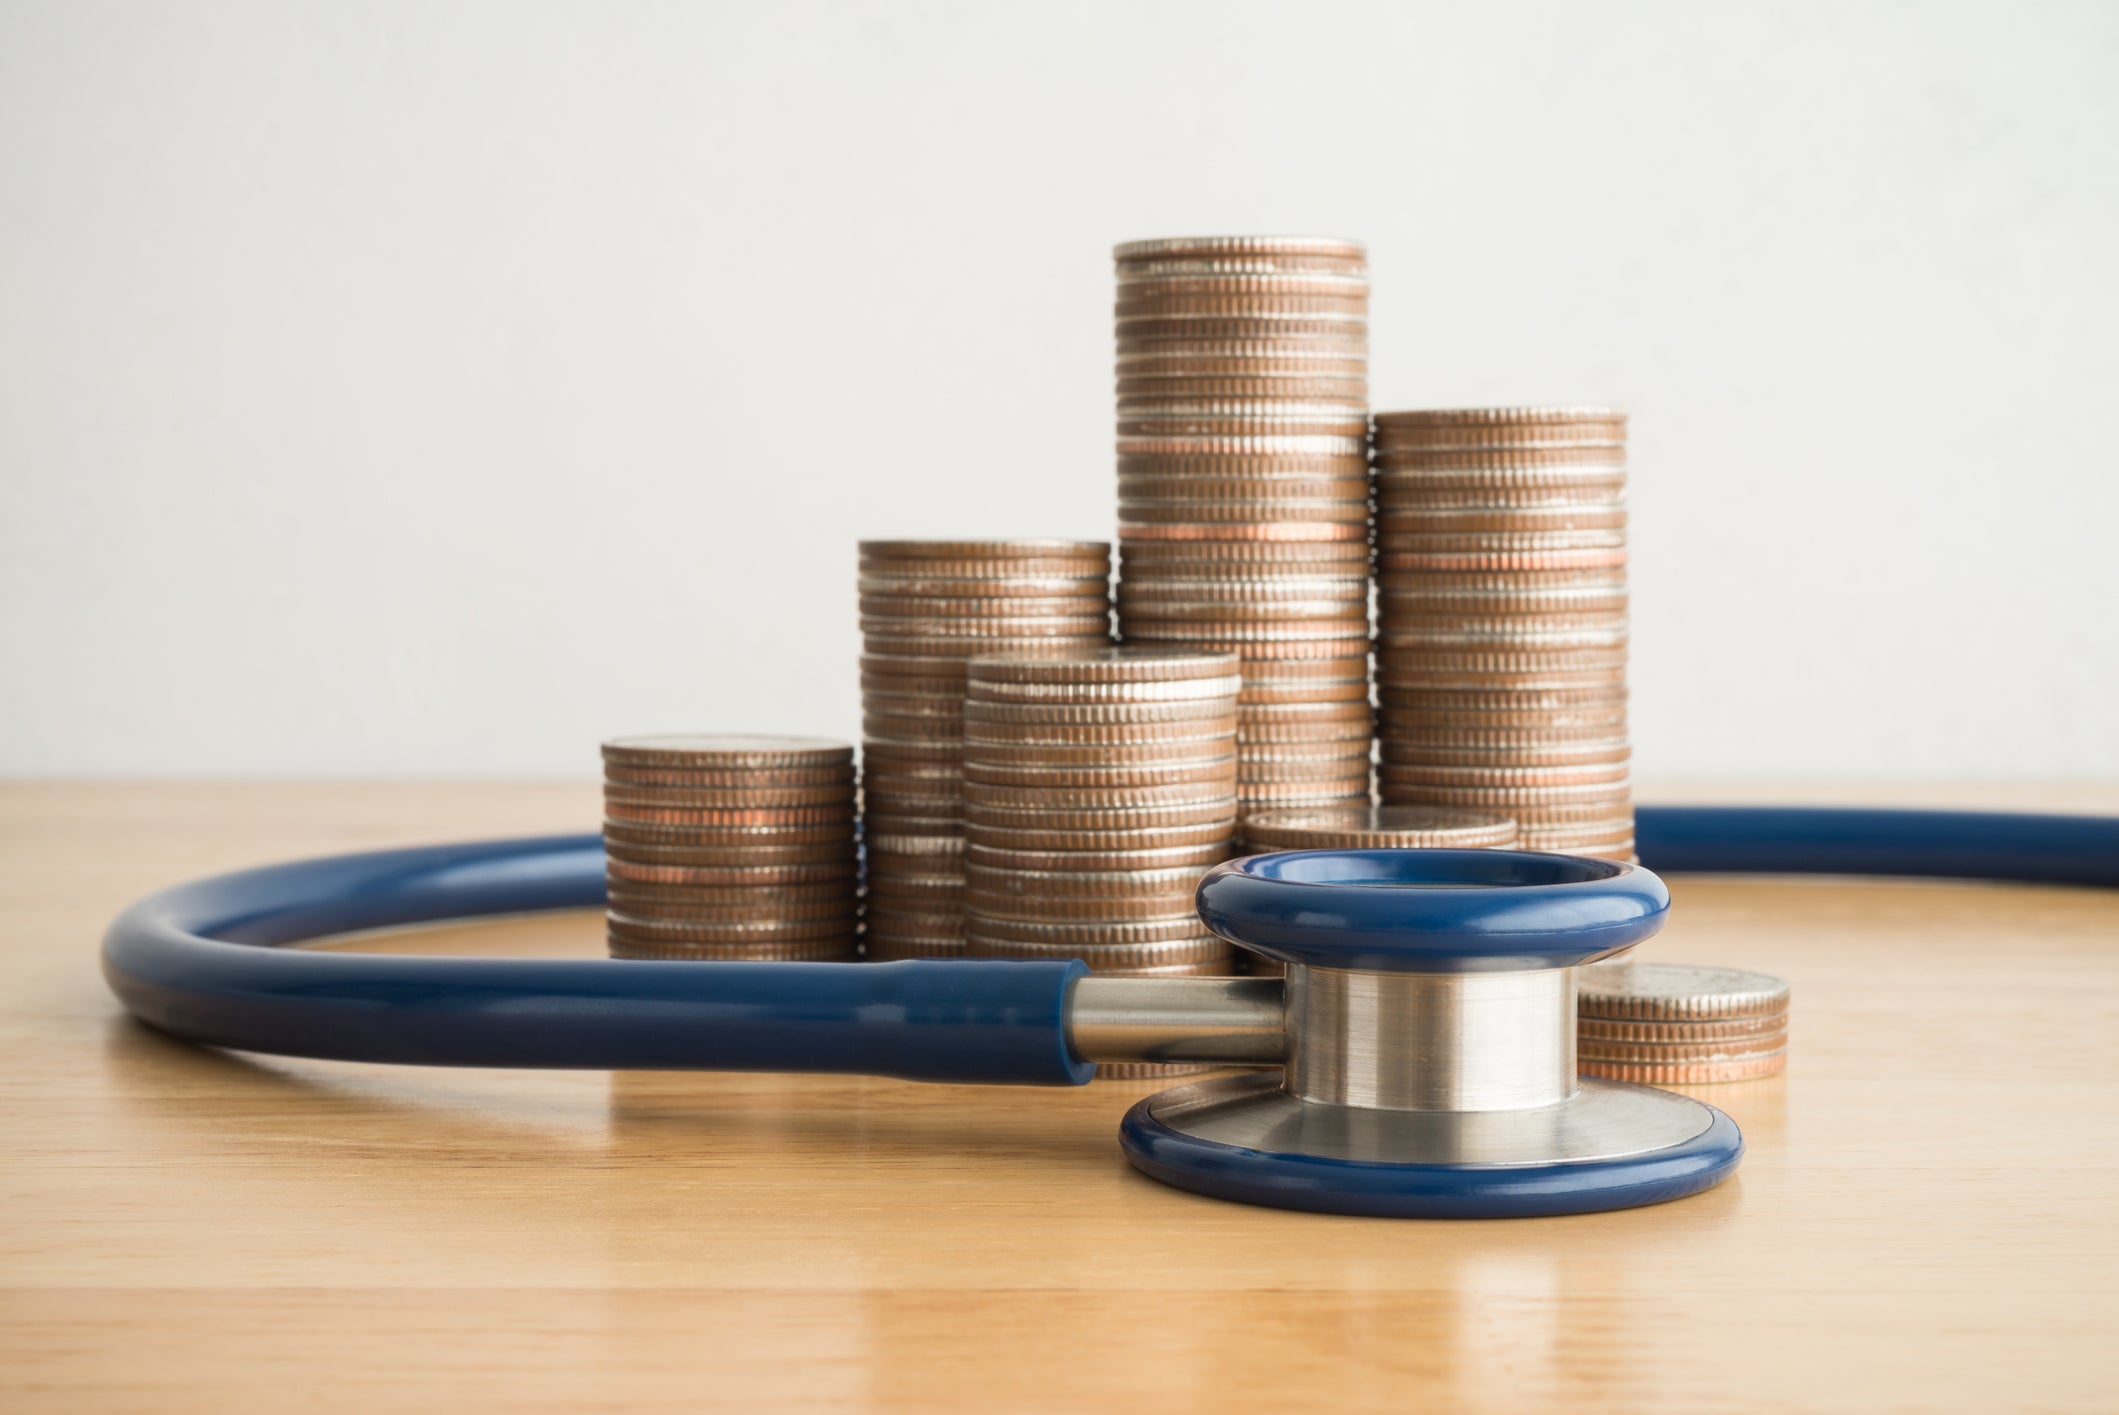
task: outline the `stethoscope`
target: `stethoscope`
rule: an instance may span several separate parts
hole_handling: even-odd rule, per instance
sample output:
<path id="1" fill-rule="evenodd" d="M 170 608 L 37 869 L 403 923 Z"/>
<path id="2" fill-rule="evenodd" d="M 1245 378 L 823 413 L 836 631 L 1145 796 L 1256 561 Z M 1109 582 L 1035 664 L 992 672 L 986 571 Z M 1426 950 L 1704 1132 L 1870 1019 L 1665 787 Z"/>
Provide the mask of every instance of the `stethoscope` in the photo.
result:
<path id="1" fill-rule="evenodd" d="M 1103 978 L 1074 961 L 944 959 L 881 963 L 719 963 L 406 956 L 274 948 L 362 930 L 601 904 L 605 869 L 600 836 L 575 835 L 380 851 L 274 865 L 188 882 L 140 900 L 113 922 L 104 942 L 105 975 L 125 1006 L 148 1026 L 205 1045 L 313 1058 L 484 1067 L 810 1071 L 950 1082 L 1084 1084 L 1103 1061 L 1197 1062 L 1275 1068 L 1179 1085 L 1134 1104 L 1121 1125 L 1123 1151 L 1143 1173 L 1204 1195 L 1282 1207 L 1361 1215 L 1487 1217 L 1575 1213 L 1662 1202 L 1712 1187 L 1735 1169 L 1744 1146 L 1736 1124 L 1718 1108 L 1669 1091 L 1575 1076 L 1575 969 L 1627 950 L 1662 927 L 1669 894 L 1649 869 L 1605 860 L 1497 850 L 1325 850 L 1256 856 L 1216 866 L 1199 886 L 1200 914 L 1218 935 L 1286 964 L 1286 978 Z M 1885 875 L 2119 886 L 2119 818 L 1907 811 L 1663 807 L 1638 811 L 1640 856 L 1672 871 Z"/>

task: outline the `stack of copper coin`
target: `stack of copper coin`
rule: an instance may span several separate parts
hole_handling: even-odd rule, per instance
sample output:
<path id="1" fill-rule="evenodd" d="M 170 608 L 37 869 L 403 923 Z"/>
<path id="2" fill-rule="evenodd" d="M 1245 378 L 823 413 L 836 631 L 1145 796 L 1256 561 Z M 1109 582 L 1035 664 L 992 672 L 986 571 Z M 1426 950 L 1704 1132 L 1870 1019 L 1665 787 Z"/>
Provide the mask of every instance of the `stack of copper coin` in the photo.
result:
<path id="1" fill-rule="evenodd" d="M 1323 807 L 1254 811 L 1246 815 L 1241 828 L 1240 854 L 1255 854 L 1314 849 L 1451 849 L 1506 848 L 1516 844 L 1517 824 L 1507 816 L 1427 807 L 1348 804 Z M 1252 975 L 1280 976 L 1285 970 L 1278 962 L 1248 955 L 1242 961 Z"/>
<path id="2" fill-rule="evenodd" d="M 675 735 L 624 737 L 603 743 L 609 951 L 613 957 L 716 960 L 851 960 L 858 952 L 858 898 L 853 747 L 814 737 Z"/>
<path id="3" fill-rule="evenodd" d="M 977 654 L 1108 645 L 1110 637 L 1108 544 L 1061 540 L 867 541 L 860 544 L 861 678 L 864 714 L 864 834 L 867 871 L 866 955 L 874 960 L 960 955 L 964 952 L 962 756 L 966 664 Z"/>
<path id="4" fill-rule="evenodd" d="M 1379 581 L 1380 779 L 1384 801 L 1501 811 L 1518 819 L 1523 848 L 1631 858 L 1633 847 L 1625 678 L 1627 627 L 1624 414 L 1604 409 L 1534 408 L 1378 413 L 1374 433 Z"/>
<path id="5" fill-rule="evenodd" d="M 1050 656 L 1015 655 L 980 658 L 971 665 L 966 713 L 967 933 L 974 956 L 1084 959 L 1095 971 L 1157 976 L 1227 973 L 1230 947 L 1207 930 L 1195 910 L 1194 891 L 1202 873 L 1228 856 L 1236 818 L 1236 719 L 1240 661 L 1233 653 L 1107 649 Z"/>
<path id="6" fill-rule="evenodd" d="M 1578 971 L 1577 1059 L 1581 1074 L 1656 1085 L 1697 1084 L 1751 1079 L 1780 1073 L 1786 1066 L 1790 993 L 1788 982 L 1771 975 L 1734 969 L 1681 964 L 1622 962 L 1589 966 Z"/>
<path id="7" fill-rule="evenodd" d="M 1239 796 L 1245 810 L 1370 799 L 1369 620 L 1369 488 L 1365 458 L 1368 288 L 1365 251 L 1357 242 L 1311 238 L 1208 237 L 1133 242 L 1117 247 L 1118 437 L 1121 560 L 1118 596 L 1120 638 L 1130 644 L 1187 646 L 1239 653 L 1247 682 L 1240 705 Z"/>

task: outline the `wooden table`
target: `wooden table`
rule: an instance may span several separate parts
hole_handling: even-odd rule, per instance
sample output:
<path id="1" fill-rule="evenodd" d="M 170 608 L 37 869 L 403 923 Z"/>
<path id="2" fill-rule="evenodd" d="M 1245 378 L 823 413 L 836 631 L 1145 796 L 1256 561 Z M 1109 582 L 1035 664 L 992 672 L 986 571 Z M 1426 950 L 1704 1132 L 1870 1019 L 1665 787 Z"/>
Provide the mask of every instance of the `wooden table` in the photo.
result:
<path id="1" fill-rule="evenodd" d="M 950 1088 L 857 1079 L 429 1071 L 284 1061 L 195 1051 L 128 1024 L 100 984 L 95 943 L 108 917 L 132 896 L 183 877 L 280 857 L 447 838 L 580 828 L 596 816 L 593 786 L 15 786 L 1 789 L 0 1091 L 8 1120 L 0 1227 L 0 1406 L 8 1410 L 698 1407 L 1011 1411 L 2116 1409 L 2119 1391 L 2119 892 L 1896 882 L 1678 879 L 1673 925 L 1648 955 L 1765 968 L 1795 981 L 1793 1064 L 1786 1078 L 1699 1090 L 1743 1124 L 1751 1150 L 1736 1180 L 1692 1200 L 1627 1213 L 1516 1222 L 1389 1222 L 1278 1212 L 1201 1199 L 1139 1177 L 1120 1158 L 1115 1122 L 1145 1087 L 1104 1082 L 1074 1091 Z M 598 920 L 574 914 L 394 945 L 596 954 Z M 2113 810 L 2119 793 L 1934 790 L 1927 799 Z"/>

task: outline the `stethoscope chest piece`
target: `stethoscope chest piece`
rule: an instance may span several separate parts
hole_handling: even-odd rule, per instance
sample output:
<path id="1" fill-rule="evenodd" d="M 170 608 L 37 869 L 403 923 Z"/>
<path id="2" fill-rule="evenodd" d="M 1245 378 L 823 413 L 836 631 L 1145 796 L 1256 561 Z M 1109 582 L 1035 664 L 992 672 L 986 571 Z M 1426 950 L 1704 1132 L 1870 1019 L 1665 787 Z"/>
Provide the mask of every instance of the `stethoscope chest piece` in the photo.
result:
<path id="1" fill-rule="evenodd" d="M 1141 1102 L 1125 1117 L 1121 1141 L 1132 1164 L 1160 1181 L 1216 1197 L 1288 1208 L 1378 1216 L 1496 1217 L 1570 1214 L 1652 1204 L 1696 1193 L 1728 1177 L 1743 1153 L 1737 1125 L 1715 1107 L 1667 1091 L 1575 1076 L 1575 968 L 1619 953 L 1661 928 L 1669 896 L 1653 873 L 1615 862 L 1513 851 L 1349 851 L 1279 853 L 1230 862 L 1213 870 L 1199 888 L 1202 917 L 1225 939 L 1286 964 L 1285 1070 L 1182 1085 Z"/>

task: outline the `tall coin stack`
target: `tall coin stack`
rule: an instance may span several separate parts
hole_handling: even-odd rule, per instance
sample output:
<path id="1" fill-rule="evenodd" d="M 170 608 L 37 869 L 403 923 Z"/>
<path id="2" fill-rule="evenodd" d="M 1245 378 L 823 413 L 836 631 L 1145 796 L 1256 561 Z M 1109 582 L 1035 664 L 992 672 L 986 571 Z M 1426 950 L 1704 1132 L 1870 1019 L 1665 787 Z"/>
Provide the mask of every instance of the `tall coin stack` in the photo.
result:
<path id="1" fill-rule="evenodd" d="M 857 953 L 858 905 L 853 748 L 827 739 L 765 736 L 662 735 L 618 738 L 604 743 L 608 945 L 612 957 L 715 960 L 851 960 Z"/>
<path id="2" fill-rule="evenodd" d="M 1243 660 L 1237 793 L 1244 809 L 1369 800 L 1372 720 L 1369 705 L 1369 487 L 1366 464 L 1368 283 L 1365 250 L 1353 241 L 1313 238 L 1206 237 L 1134 242 L 1117 246 L 1117 391 L 1121 561 L 1117 600 L 1121 640 L 1130 644 L 1187 646 L 1238 653 Z"/>
<path id="3" fill-rule="evenodd" d="M 1208 931 L 1197 915 L 1193 894 L 1204 871 L 1227 857 L 1236 821 L 1237 711 L 1240 661 L 1234 653 L 1108 649 L 1044 657 L 1017 655 L 980 658 L 971 665 L 966 713 L 967 931 L 972 955 L 994 957 L 1083 958 L 1095 971 L 1157 976 L 1220 974 L 1230 970 L 1230 946 Z"/>
<path id="4" fill-rule="evenodd" d="M 867 876 L 866 955 L 873 960 L 961 955 L 964 951 L 963 718 L 967 663 L 978 653 L 1108 646 L 1110 550 L 1106 543 L 1053 540 L 863 541 L 859 548 L 864 734 L 863 789 Z"/>
<path id="5" fill-rule="evenodd" d="M 1380 786 L 1384 801 L 1497 811 L 1519 821 L 1521 848 L 1631 858 L 1634 849 L 1626 711 L 1627 598 L 1624 413 L 1604 409 L 1532 408 L 1378 413 L 1374 429 L 1379 595 Z"/>

